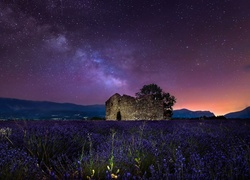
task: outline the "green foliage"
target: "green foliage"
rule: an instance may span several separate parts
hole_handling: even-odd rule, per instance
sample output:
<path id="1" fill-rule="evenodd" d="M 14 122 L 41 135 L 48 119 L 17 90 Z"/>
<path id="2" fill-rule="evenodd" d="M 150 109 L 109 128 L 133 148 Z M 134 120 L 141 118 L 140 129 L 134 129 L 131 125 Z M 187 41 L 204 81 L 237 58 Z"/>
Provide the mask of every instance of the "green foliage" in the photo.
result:
<path id="1" fill-rule="evenodd" d="M 142 89 L 140 89 L 140 92 L 136 93 L 136 97 L 140 98 L 141 97 L 145 96 L 146 95 L 154 95 L 154 97 L 158 99 L 162 99 L 162 95 L 163 91 L 162 90 L 158 85 L 154 84 L 150 84 L 148 85 L 144 85 Z"/>
<path id="2" fill-rule="evenodd" d="M 164 110 L 164 115 L 165 119 L 171 118 L 173 114 L 172 111 L 173 111 L 173 107 L 176 102 L 176 98 L 168 93 L 164 92 L 158 85 L 154 84 L 150 84 L 148 85 L 144 85 L 142 89 L 140 89 L 140 92 L 137 92 L 136 95 L 137 98 L 140 98 L 146 95 L 153 95 L 155 99 L 159 100 L 163 100 Z"/>

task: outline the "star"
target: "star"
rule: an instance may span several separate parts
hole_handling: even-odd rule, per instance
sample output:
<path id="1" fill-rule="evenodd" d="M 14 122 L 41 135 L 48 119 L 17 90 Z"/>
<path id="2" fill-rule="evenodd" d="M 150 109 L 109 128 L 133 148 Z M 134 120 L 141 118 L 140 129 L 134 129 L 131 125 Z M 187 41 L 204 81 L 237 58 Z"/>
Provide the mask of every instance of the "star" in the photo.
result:
<path id="1" fill-rule="evenodd" d="M 133 96 L 146 84 L 154 83 L 160 86 L 165 92 L 169 92 L 177 98 L 177 102 L 174 108 L 187 108 L 191 110 L 209 110 L 219 115 L 228 112 L 242 109 L 249 105 L 250 97 L 246 90 L 250 88 L 250 72 L 249 47 L 250 37 L 249 33 L 250 29 L 249 17 L 250 1 L 218 1 L 214 0 L 194 1 L 171 1 L 157 0 L 149 3 L 141 0 L 135 1 L 92 1 L 74 0 L 70 1 L 56 0 L 47 0 L 45 1 L 0 1 L 0 85 L 0 97 L 7 97 L 34 100 L 65 102 L 80 104 L 103 104 L 113 93 L 126 94 Z M 224 99 L 220 98 L 225 94 L 225 90 L 227 95 Z"/>

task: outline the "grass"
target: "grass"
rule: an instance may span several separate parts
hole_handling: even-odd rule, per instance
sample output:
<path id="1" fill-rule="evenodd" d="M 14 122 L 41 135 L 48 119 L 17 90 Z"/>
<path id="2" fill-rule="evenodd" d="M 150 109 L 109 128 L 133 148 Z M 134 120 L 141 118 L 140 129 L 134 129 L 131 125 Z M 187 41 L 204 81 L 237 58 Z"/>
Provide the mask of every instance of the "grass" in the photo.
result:
<path id="1" fill-rule="evenodd" d="M 111 179 L 250 179 L 250 121 L 246 120 L 174 120 L 172 121 L 126 121 L 122 122 L 102 121 L 11 121 L 1 122 L 0 127 L 0 154 L 1 158 L 0 167 L 0 179 Z"/>

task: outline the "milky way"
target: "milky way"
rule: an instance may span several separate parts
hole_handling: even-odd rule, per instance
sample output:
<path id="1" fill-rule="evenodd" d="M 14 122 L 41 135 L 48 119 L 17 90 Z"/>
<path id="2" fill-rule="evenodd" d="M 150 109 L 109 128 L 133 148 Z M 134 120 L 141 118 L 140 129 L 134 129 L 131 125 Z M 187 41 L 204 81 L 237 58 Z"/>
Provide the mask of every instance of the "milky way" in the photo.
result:
<path id="1" fill-rule="evenodd" d="M 9 1 L 5 0 L 0 2 L 0 97 L 7 97 L 23 99 L 74 103 L 81 104 L 103 104 L 114 93 L 134 95 L 144 84 L 157 83 L 165 92 L 169 92 L 178 99 L 174 109 L 187 108 L 193 110 L 209 110 L 218 115 L 233 111 L 242 109 L 250 105 L 250 0 L 188 0 L 161 0 L 149 1 L 141 0 L 133 1 L 128 0 L 124 1 L 112 0 L 107 1 L 97 0 L 17 0 Z"/>

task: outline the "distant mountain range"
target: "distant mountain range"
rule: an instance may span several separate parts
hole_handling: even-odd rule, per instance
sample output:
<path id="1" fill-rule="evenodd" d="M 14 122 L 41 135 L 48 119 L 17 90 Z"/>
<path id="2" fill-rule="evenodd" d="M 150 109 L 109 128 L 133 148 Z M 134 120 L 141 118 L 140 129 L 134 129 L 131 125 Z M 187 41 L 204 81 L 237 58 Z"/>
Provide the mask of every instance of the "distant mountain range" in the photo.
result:
<path id="1" fill-rule="evenodd" d="M 242 110 L 243 111 L 232 112 L 225 115 L 223 115 L 227 118 L 237 118 L 246 119 L 250 119 L 250 107 L 248 107 Z"/>
<path id="2" fill-rule="evenodd" d="M 172 118 L 186 118 L 190 119 L 194 118 L 209 117 L 213 117 L 215 116 L 212 112 L 208 111 L 191 111 L 187 109 L 181 109 L 179 110 L 175 110 L 174 109 Z"/>
<path id="3" fill-rule="evenodd" d="M 60 103 L 41 101 L 34 101 L 24 100 L 5 98 L 0 98 L 0 119 L 80 119 L 96 117 L 104 118 L 105 116 L 105 106 L 103 105 L 85 105 L 87 106 L 67 103 Z"/>
<path id="4" fill-rule="evenodd" d="M 105 105 L 79 105 L 68 103 L 59 103 L 43 101 L 33 101 L 16 99 L 8 98 L 0 98 L 0 119 L 90 119 L 94 117 L 97 118 L 105 118 Z M 184 118 L 189 119 L 205 117 L 209 118 L 210 117 L 216 117 L 213 113 L 209 111 L 191 111 L 187 109 L 181 109 L 179 110 L 174 110 L 173 114 L 173 118 L 179 119 Z M 224 116 L 227 118 L 250 118 L 250 107 L 249 107 L 241 111 L 229 113 Z"/>

